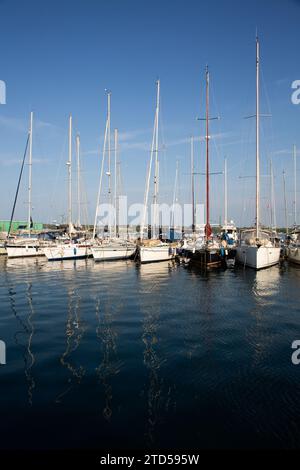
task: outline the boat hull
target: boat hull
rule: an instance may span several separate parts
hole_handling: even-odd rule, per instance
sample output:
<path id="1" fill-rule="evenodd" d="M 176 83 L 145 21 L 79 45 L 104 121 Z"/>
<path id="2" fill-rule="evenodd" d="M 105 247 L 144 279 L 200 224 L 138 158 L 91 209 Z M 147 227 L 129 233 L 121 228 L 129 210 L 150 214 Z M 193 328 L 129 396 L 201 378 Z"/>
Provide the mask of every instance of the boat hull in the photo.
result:
<path id="1" fill-rule="evenodd" d="M 141 263 L 147 263 L 165 261 L 173 259 L 175 255 L 175 251 L 170 247 L 167 245 L 165 246 L 160 246 L 148 247 L 140 246 L 139 249 L 139 258 Z"/>
<path id="2" fill-rule="evenodd" d="M 278 264 L 280 259 L 280 247 L 270 247 L 260 246 L 260 247 L 249 245 L 245 245 L 237 247 L 236 252 L 236 259 L 238 263 L 252 268 L 257 270 L 267 268 L 274 265 Z"/>
<path id="3" fill-rule="evenodd" d="M 198 266 L 202 268 L 216 268 L 222 266 L 223 261 L 221 256 L 219 250 L 216 249 L 212 250 L 206 249 L 202 249 L 200 250 L 196 250 L 191 256 L 190 264 Z"/>
<path id="4" fill-rule="evenodd" d="M 39 246 L 33 245 L 23 245 L 19 246 L 9 245 L 6 248 L 8 258 L 18 258 L 31 257 L 42 256 L 44 255 L 43 251 Z"/>
<path id="5" fill-rule="evenodd" d="M 59 246 L 49 247 L 45 247 L 43 251 L 48 261 L 55 261 L 83 259 L 87 258 L 91 256 L 91 251 L 89 246 L 75 245 L 63 245 Z"/>
<path id="6" fill-rule="evenodd" d="M 296 264 L 300 264 L 300 247 L 289 247 L 287 250 L 287 257 L 288 261 L 289 261 Z"/>
<path id="7" fill-rule="evenodd" d="M 125 247 L 115 247 L 117 248 L 109 247 L 95 247 L 90 250 L 95 261 L 108 261 L 126 259 L 130 258 L 134 253 L 136 248 L 134 247 L 127 248 Z"/>

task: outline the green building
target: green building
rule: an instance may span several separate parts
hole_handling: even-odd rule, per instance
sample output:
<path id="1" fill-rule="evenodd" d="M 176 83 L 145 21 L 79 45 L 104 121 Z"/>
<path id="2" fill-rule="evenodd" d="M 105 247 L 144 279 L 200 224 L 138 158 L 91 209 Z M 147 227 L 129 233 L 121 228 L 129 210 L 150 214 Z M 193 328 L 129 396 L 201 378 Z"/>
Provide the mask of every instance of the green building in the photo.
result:
<path id="1" fill-rule="evenodd" d="M 27 221 L 13 221 L 12 224 L 11 228 L 11 232 L 12 232 L 23 229 L 27 229 Z M 8 232 L 9 228 L 10 222 L 9 220 L 0 220 L 0 232 Z M 43 230 L 43 224 L 41 223 L 33 223 L 32 230 L 36 231 L 40 231 Z"/>

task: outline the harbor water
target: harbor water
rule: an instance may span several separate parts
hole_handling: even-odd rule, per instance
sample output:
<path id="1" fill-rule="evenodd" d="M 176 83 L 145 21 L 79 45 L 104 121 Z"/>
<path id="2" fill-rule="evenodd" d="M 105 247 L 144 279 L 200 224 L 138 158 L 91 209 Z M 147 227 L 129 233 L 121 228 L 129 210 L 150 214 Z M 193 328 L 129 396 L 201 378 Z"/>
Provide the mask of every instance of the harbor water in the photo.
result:
<path id="1" fill-rule="evenodd" d="M 140 266 L 131 261 L 96 263 L 92 260 L 48 262 L 43 258 L 12 260 L 1 257 L 0 262 L 0 339 L 6 343 L 6 364 L 0 366 L 0 449 L 50 449 L 54 448 L 105 449 L 191 449 L 214 448 L 300 448 L 300 367 L 292 363 L 292 342 L 300 338 L 300 268 L 286 264 L 257 272 L 247 269 L 218 270 L 204 273 L 172 262 L 165 262 Z"/>

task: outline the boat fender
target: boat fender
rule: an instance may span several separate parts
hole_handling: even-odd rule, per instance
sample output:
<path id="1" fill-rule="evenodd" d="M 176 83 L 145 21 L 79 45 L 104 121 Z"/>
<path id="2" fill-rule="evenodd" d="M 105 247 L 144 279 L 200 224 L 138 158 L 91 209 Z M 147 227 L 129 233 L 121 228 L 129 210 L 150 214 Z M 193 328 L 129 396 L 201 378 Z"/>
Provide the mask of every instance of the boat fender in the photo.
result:
<path id="1" fill-rule="evenodd" d="M 77 250 L 75 246 L 73 250 L 75 257 L 77 253 Z"/>

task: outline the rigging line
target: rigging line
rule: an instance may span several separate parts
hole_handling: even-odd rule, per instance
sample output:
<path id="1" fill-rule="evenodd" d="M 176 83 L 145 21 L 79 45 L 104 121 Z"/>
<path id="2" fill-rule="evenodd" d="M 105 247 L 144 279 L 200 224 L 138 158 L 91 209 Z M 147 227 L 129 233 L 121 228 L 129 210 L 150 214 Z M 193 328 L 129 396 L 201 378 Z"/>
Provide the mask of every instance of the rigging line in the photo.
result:
<path id="1" fill-rule="evenodd" d="M 253 150 L 253 145 L 252 139 L 254 131 L 254 122 L 249 125 L 242 119 L 241 127 L 242 131 L 241 154 L 245 156 L 240 162 L 240 174 L 246 174 L 246 169 L 249 165 L 250 161 L 250 154 Z M 243 204 L 240 210 L 241 216 L 241 223 L 245 226 L 245 217 L 248 211 L 246 210 L 249 203 L 246 197 L 246 192 L 248 194 L 249 182 L 244 180 L 244 184 L 242 184 L 242 198 Z M 246 100 L 249 101 L 249 98 Z"/>
<path id="2" fill-rule="evenodd" d="M 262 126 L 262 132 L 264 145 L 265 147 L 266 155 L 272 155 L 273 152 L 275 147 L 274 142 L 275 141 L 274 136 L 274 129 L 272 116 L 271 109 L 271 104 L 265 81 L 264 76 L 263 70 L 261 70 L 261 75 L 262 79 L 263 89 L 266 99 L 267 103 L 267 109 L 270 114 L 271 118 L 269 133 L 270 135 L 270 144 L 269 142 L 266 138 L 266 132 L 264 126 Z M 272 184 L 271 180 L 270 179 L 269 183 L 271 188 Z"/>
<path id="3" fill-rule="evenodd" d="M 35 154 L 41 156 L 41 157 L 39 162 L 36 163 L 41 163 L 43 167 L 46 161 L 47 161 L 42 142 L 37 131 L 36 133 L 35 131 L 33 139 L 35 150 L 36 148 Z M 38 194 L 40 195 L 38 199 L 39 203 L 41 200 L 42 191 L 46 188 L 42 179 L 43 178 L 37 178 L 36 177 L 34 186 L 32 189 L 32 193 L 34 194 Z M 38 215 L 38 214 L 35 207 L 35 215 L 34 217 L 37 221 Z M 33 156 L 33 163 L 35 163 L 35 159 Z M 33 197 L 33 200 L 35 200 L 35 197 Z"/>
<path id="4" fill-rule="evenodd" d="M 212 80 L 210 76 L 210 89 L 212 100 L 211 98 L 212 109 L 213 107 L 213 103 L 216 110 L 217 111 L 215 115 L 219 117 L 220 115 L 221 117 L 220 111 L 219 113 L 219 108 L 214 89 L 213 78 Z M 218 122 L 220 119 L 221 118 L 218 118 Z M 212 114 L 214 114 L 213 112 Z"/>
<path id="5" fill-rule="evenodd" d="M 9 227 L 7 237 L 8 240 L 10 233 L 13 219 L 16 205 L 17 200 L 20 186 L 22 175 L 24 167 L 25 161 L 26 156 L 29 142 L 30 134 L 28 133 L 25 149 L 22 162 L 21 169 L 19 176 L 16 192 L 12 210 Z"/>
<path id="6" fill-rule="evenodd" d="M 59 160 L 59 164 L 57 165 L 56 176 L 55 174 L 53 189 L 52 194 L 50 200 L 50 207 L 52 211 L 54 204 L 54 199 L 57 194 L 58 179 L 60 174 L 61 174 L 61 171 L 63 156 L 65 156 L 66 151 L 66 147 L 67 137 L 66 132 L 65 135 L 61 151 Z M 50 218 L 53 219 L 53 217 Z"/>
<path id="7" fill-rule="evenodd" d="M 81 211 L 83 208 L 83 224 L 82 222 L 83 227 L 88 225 L 89 218 L 88 207 L 88 199 L 87 195 L 86 182 L 84 177 L 84 173 L 86 173 L 85 166 L 85 161 L 83 157 L 84 153 L 81 149 L 80 154 L 80 182 L 80 190 L 81 198 L 80 203 Z M 82 144 L 80 141 L 80 145 L 82 149 Z"/>
<path id="8" fill-rule="evenodd" d="M 158 133 L 160 134 L 161 140 L 160 139 L 161 144 L 159 150 L 162 157 L 160 161 L 162 163 L 160 166 L 160 173 L 159 177 L 160 181 L 160 187 L 166 188 L 165 187 L 167 186 L 166 175 L 168 174 L 167 169 L 167 145 L 165 139 L 165 129 L 164 122 L 163 105 L 161 95 L 160 98 L 160 113 L 159 126 Z M 160 190 L 160 194 L 162 195 L 162 193 Z M 162 169 L 164 171 L 161 171 L 161 167 Z"/>
<path id="9" fill-rule="evenodd" d="M 81 196 L 80 205 L 82 213 L 82 218 L 81 225 L 84 227 L 88 225 L 88 216 L 87 207 L 88 203 L 87 196 L 86 186 L 84 177 L 82 175 L 82 167 L 81 165 L 80 172 L 80 194 Z M 82 165 L 82 159 L 79 164 Z"/>

